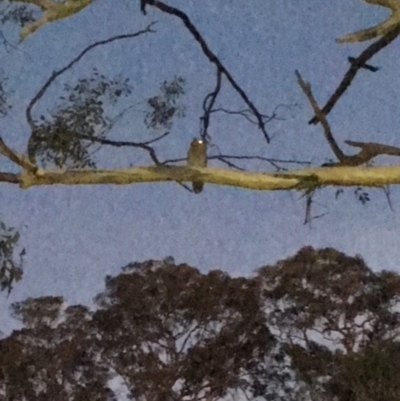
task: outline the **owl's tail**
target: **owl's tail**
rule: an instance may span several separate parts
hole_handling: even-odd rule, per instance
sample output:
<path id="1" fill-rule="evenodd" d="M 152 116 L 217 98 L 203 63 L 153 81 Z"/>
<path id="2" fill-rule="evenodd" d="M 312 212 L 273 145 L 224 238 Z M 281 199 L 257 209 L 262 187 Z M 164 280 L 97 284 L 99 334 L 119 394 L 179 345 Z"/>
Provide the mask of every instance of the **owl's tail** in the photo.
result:
<path id="1" fill-rule="evenodd" d="M 197 181 L 192 183 L 193 192 L 196 194 L 200 193 L 202 191 L 204 184 L 201 182 L 200 182 Z"/>

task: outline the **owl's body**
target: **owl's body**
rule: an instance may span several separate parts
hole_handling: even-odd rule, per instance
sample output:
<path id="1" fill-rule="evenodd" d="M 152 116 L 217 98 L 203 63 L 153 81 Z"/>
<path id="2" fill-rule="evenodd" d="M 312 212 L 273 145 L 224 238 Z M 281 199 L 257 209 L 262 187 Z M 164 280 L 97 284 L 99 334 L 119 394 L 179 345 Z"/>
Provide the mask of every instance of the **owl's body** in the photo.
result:
<path id="1" fill-rule="evenodd" d="M 206 167 L 207 165 L 206 143 L 202 140 L 197 139 L 193 139 L 193 141 L 191 142 L 187 156 L 187 166 L 192 167 Z M 197 194 L 201 192 L 203 188 L 203 182 L 199 181 L 192 182 L 193 192 Z"/>

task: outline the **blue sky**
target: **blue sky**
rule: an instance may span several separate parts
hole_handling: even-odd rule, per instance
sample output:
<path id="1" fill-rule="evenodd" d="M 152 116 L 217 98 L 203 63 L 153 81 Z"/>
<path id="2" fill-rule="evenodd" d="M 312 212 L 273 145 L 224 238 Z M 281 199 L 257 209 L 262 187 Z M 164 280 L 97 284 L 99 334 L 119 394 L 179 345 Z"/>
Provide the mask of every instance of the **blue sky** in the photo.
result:
<path id="1" fill-rule="evenodd" d="M 21 243 L 27 250 L 23 281 L 17 284 L 9 298 L 1 296 L 1 319 L 9 329 L 15 324 L 6 318 L 8 305 L 28 297 L 62 295 L 71 303 L 90 303 L 93 296 L 102 289 L 105 274 L 118 274 L 121 267 L 132 261 L 163 258 L 171 254 L 178 263 L 185 262 L 202 270 L 223 269 L 234 275 L 248 275 L 256 268 L 294 254 L 301 246 L 332 247 L 351 255 L 360 254 L 373 270 L 390 269 L 399 271 L 399 189 L 390 189 L 395 213 L 390 211 L 383 191 L 370 189 L 371 202 L 364 206 L 357 202 L 350 188 L 335 201 L 335 188 L 328 188 L 317 194 L 314 214 L 330 212 L 304 227 L 304 200 L 298 200 L 301 194 L 293 192 L 259 192 L 207 185 L 199 197 L 172 183 L 123 186 L 41 187 L 22 190 L 15 186 L 2 184 L 0 213 L 6 224 L 17 227 L 21 233 Z M 307 125 L 312 110 L 296 82 L 295 69 L 312 85 L 314 94 L 322 107 L 348 69 L 347 56 L 355 57 L 369 44 L 338 45 L 334 40 L 347 33 L 376 24 L 387 16 L 386 10 L 355 0 L 318 1 L 226 0 L 168 0 L 169 4 L 185 11 L 213 50 L 260 110 L 270 115 L 278 104 L 297 106 L 280 110 L 282 120 L 275 120 L 266 127 L 275 139 L 267 146 L 259 130 L 239 119 L 218 115 L 211 121 L 210 134 L 223 153 L 250 154 L 256 151 L 263 156 L 291 159 L 310 160 L 317 165 L 333 157 L 320 128 Z M 146 18 L 139 11 L 138 0 L 98 0 L 78 15 L 42 28 L 9 53 L 1 46 L 2 74 L 8 78 L 7 84 L 13 109 L 0 123 L 1 136 L 9 146 L 24 152 L 29 132 L 24 113 L 27 104 L 54 70 L 64 66 L 90 43 L 117 35 L 137 31 L 157 20 L 156 33 L 97 48 L 57 81 L 34 112 L 35 117 L 51 111 L 64 83 L 74 84 L 79 77 L 88 76 L 93 67 L 112 77 L 119 74 L 130 78 L 134 89 L 133 96 L 125 101 L 125 105 L 138 104 L 110 133 L 110 139 L 139 140 L 155 134 L 145 130 L 142 113 L 146 98 L 154 95 L 163 81 L 179 74 L 187 79 L 186 117 L 175 121 L 169 139 L 156 147 L 164 159 L 184 157 L 191 139 L 198 135 L 202 100 L 214 87 L 214 70 L 181 22 L 149 7 Z M 328 118 L 337 140 L 346 153 L 353 150 L 343 146 L 343 140 L 374 141 L 400 146 L 397 130 L 400 125 L 397 94 L 400 83 L 398 68 L 400 44 L 399 38 L 370 61 L 381 68 L 377 74 L 362 70 Z M 131 150 L 107 149 L 99 152 L 98 165 L 110 167 L 151 164 L 148 155 Z M 244 108 L 242 101 L 225 81 L 219 105 L 235 109 Z M 19 32 L 15 26 L 7 25 L 1 29 L 6 38 L 17 45 Z M 1 158 L 2 171 L 16 170 L 11 163 Z M 376 164 L 397 163 L 394 159 L 378 158 Z M 251 165 L 257 171 L 267 170 L 267 165 Z M 116 115 L 122 108 L 111 111 Z"/>

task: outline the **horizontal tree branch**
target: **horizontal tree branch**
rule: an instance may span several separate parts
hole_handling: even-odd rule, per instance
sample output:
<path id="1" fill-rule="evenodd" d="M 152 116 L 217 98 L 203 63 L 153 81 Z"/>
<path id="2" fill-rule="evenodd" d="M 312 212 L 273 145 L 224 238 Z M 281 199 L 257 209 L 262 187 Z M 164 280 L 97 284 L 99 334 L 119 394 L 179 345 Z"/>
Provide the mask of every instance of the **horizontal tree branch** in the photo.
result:
<path id="1" fill-rule="evenodd" d="M 294 190 L 311 189 L 326 186 L 350 186 L 381 187 L 387 185 L 400 185 L 400 166 L 371 167 L 367 168 L 357 167 L 331 167 L 311 168 L 288 172 L 272 173 L 262 173 L 235 171 L 225 169 L 207 168 L 193 168 L 178 166 L 146 166 L 132 168 L 109 170 L 41 170 L 36 175 L 24 170 L 19 176 L 19 182 L 22 189 L 40 185 L 87 185 L 108 184 L 127 185 L 135 183 L 145 183 L 174 181 L 179 182 L 202 181 L 206 184 L 212 184 L 230 186 L 254 190 Z"/>

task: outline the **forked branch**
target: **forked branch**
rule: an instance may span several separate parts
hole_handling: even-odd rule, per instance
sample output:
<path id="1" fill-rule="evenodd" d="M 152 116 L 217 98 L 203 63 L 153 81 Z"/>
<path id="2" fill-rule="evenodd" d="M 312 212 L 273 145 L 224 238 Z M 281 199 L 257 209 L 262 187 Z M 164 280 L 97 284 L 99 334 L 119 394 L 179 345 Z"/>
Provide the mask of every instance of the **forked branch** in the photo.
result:
<path id="1" fill-rule="evenodd" d="M 313 109 L 316 116 L 321 123 L 326 138 L 333 152 L 339 161 L 339 163 L 333 163 L 324 166 L 358 166 L 369 162 L 377 156 L 382 155 L 400 156 L 400 148 L 388 145 L 378 143 L 368 142 L 367 143 L 348 140 L 344 141 L 347 145 L 361 148 L 358 154 L 349 156 L 344 154 L 334 138 L 329 125 L 323 113 L 319 107 L 312 93 L 310 84 L 304 81 L 298 71 L 295 72 L 300 86 L 307 97 Z"/>
<path id="2" fill-rule="evenodd" d="M 146 5 L 150 5 L 168 14 L 178 17 L 193 36 L 196 41 L 198 42 L 201 47 L 203 52 L 211 63 L 215 64 L 219 72 L 223 74 L 227 79 L 228 81 L 254 114 L 258 122 L 258 125 L 262 132 L 268 144 L 270 142 L 270 138 L 266 130 L 264 121 L 261 114 L 244 91 L 235 80 L 227 69 L 215 54 L 211 50 L 202 36 L 186 14 L 177 8 L 170 6 L 158 0 L 145 0 Z"/>

